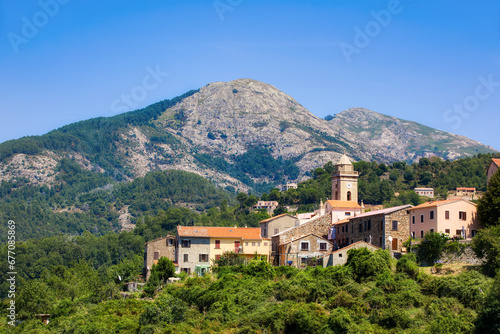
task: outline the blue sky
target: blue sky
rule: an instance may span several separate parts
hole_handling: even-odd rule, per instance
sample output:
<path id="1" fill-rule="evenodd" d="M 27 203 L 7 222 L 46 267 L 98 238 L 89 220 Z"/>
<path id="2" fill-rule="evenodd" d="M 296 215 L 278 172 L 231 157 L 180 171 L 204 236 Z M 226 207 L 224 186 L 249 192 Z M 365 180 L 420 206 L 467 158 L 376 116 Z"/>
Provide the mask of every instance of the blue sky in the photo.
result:
<path id="1" fill-rule="evenodd" d="M 72 122 L 99 116 L 111 116 L 125 110 L 134 109 L 199 88 L 211 82 L 250 78 L 271 84 L 290 95 L 317 116 L 322 117 L 353 107 L 361 107 L 469 137 L 500 150 L 500 9 L 500 2 L 496 0 L 458 1 L 431 1 L 417 0 L 365 1 L 339 0 L 335 1 L 185 0 L 152 1 L 43 0 L 39 1 L 0 1 L 0 94 L 1 99 L 0 142 L 28 135 L 38 135 Z M 125 95 L 133 96 L 126 103 Z"/>

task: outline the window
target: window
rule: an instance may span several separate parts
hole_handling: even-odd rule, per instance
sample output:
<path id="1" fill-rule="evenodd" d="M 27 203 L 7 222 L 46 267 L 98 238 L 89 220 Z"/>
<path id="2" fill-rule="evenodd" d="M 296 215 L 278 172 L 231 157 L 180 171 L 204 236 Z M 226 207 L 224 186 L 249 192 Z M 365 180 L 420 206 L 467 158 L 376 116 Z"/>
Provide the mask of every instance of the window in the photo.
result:
<path id="1" fill-rule="evenodd" d="M 174 244 L 174 239 L 168 239 L 167 243 L 168 242 L 167 246 L 168 245 L 169 246 L 173 246 Z"/>
<path id="2" fill-rule="evenodd" d="M 456 231 L 456 235 L 461 236 L 462 236 L 462 230 L 461 229 L 457 229 Z"/>
<path id="3" fill-rule="evenodd" d="M 349 242 L 349 238 L 346 238 L 346 243 L 348 246 Z M 352 242 L 351 241 L 351 243 L 352 243 Z"/>
<path id="4" fill-rule="evenodd" d="M 248 242 L 245 242 L 245 246 L 248 246 Z"/>
<path id="5" fill-rule="evenodd" d="M 347 195 L 347 201 L 351 201 L 352 197 L 350 190 L 349 192 L 348 190 Z"/>
<path id="6" fill-rule="evenodd" d="M 371 230 L 372 227 L 371 220 L 368 220 L 368 230 Z"/>
<path id="7" fill-rule="evenodd" d="M 264 227 L 263 232 L 263 237 L 265 237 L 266 239 L 267 235 L 267 231 Z"/>
<path id="8" fill-rule="evenodd" d="M 392 230 L 397 231 L 398 229 L 398 222 L 397 220 L 393 220 L 392 223 Z"/>
<path id="9" fill-rule="evenodd" d="M 445 229 L 445 233 L 448 234 L 450 234 L 450 229 Z"/>
<path id="10" fill-rule="evenodd" d="M 279 229 L 274 229 L 274 234 L 278 234 L 279 233 Z"/>
<path id="11" fill-rule="evenodd" d="M 215 249 L 220 249 L 220 240 L 215 240 Z"/>
<path id="12" fill-rule="evenodd" d="M 345 216 L 351 216 L 351 213 L 349 212 L 345 212 Z"/>
<path id="13" fill-rule="evenodd" d="M 471 237 L 475 237 L 477 232 L 476 230 L 471 230 Z"/>
<path id="14" fill-rule="evenodd" d="M 308 251 L 309 249 L 309 243 L 307 242 L 301 242 L 301 245 L 300 250 L 303 251 Z"/>
<path id="15" fill-rule="evenodd" d="M 459 212 L 459 220 L 466 220 L 466 212 L 460 211 Z"/>
<path id="16" fill-rule="evenodd" d="M 433 233 L 434 233 L 434 229 L 430 229 L 430 232 Z"/>
<path id="17" fill-rule="evenodd" d="M 320 247 L 320 251 L 326 251 L 327 249 L 327 243 L 323 242 L 322 241 L 319 245 Z"/>
<path id="18" fill-rule="evenodd" d="M 181 268 L 181 271 L 186 273 L 189 274 L 190 274 L 190 268 Z"/>
<path id="19" fill-rule="evenodd" d="M 259 243 L 258 241 L 257 246 L 260 247 L 261 245 L 260 241 Z"/>
<path id="20" fill-rule="evenodd" d="M 382 237 L 379 238 L 379 243 L 382 248 L 383 245 L 382 244 L 383 242 Z"/>
<path id="21" fill-rule="evenodd" d="M 183 239 L 185 240 L 182 240 L 181 245 L 182 248 L 190 248 L 191 242 L 191 240 L 187 239 L 188 240 Z"/>
<path id="22" fill-rule="evenodd" d="M 415 224 L 415 216 L 412 216 L 412 224 Z"/>
<path id="23" fill-rule="evenodd" d="M 430 219 L 434 219 L 434 211 L 432 211 L 434 210 L 430 211 Z"/>
<path id="24" fill-rule="evenodd" d="M 268 243 L 266 242 L 264 242 L 264 246 L 268 246 Z"/>
<path id="25" fill-rule="evenodd" d="M 159 252 L 155 251 L 154 254 L 154 260 L 158 260 L 159 258 Z"/>
<path id="26" fill-rule="evenodd" d="M 183 262 L 189 262 L 189 254 L 183 254 Z"/>
<path id="27" fill-rule="evenodd" d="M 305 257 L 301 258 L 301 264 L 307 264 L 307 259 L 308 258 Z"/>
<path id="28" fill-rule="evenodd" d="M 254 242 L 252 242 L 252 246 L 255 246 L 257 244 Z"/>
<path id="29" fill-rule="evenodd" d="M 420 222 L 423 223 L 424 221 L 424 217 L 423 213 L 420 217 Z"/>
<path id="30" fill-rule="evenodd" d="M 363 226 L 361 222 L 359 225 L 359 232 L 362 232 L 363 228 Z"/>
<path id="31" fill-rule="evenodd" d="M 379 225 L 379 231 L 383 231 L 383 222 L 381 221 Z"/>
<path id="32" fill-rule="evenodd" d="M 209 255 L 207 254 L 199 254 L 199 262 L 208 262 L 209 260 Z"/>
<path id="33" fill-rule="evenodd" d="M 415 231 L 412 231 L 412 237 L 415 238 L 416 236 L 416 235 Z"/>
<path id="34" fill-rule="evenodd" d="M 342 226 L 342 233 L 344 233 L 344 226 Z"/>
<path id="35" fill-rule="evenodd" d="M 424 236 L 424 232 L 425 231 L 421 230 L 420 237 L 423 238 Z"/>
<path id="36" fill-rule="evenodd" d="M 367 228 L 367 221 L 364 221 L 364 229 L 366 232 Z"/>
<path id="37" fill-rule="evenodd" d="M 342 258 L 342 253 L 339 253 L 339 258 Z"/>
<path id="38" fill-rule="evenodd" d="M 220 259 L 220 255 L 215 255 L 215 260 L 219 260 Z"/>
<path id="39" fill-rule="evenodd" d="M 445 213 L 445 219 L 448 220 L 450 219 L 450 211 L 446 210 Z"/>

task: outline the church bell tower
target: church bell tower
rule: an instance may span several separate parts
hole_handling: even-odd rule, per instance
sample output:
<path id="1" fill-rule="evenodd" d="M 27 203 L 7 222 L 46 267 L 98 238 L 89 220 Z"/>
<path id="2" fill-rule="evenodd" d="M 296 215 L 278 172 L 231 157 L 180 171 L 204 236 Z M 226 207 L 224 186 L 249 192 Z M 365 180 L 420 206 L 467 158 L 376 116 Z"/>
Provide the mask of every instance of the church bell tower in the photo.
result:
<path id="1" fill-rule="evenodd" d="M 335 169 L 332 174 L 332 194 L 331 199 L 334 200 L 358 202 L 358 181 L 359 173 L 355 171 L 353 166 L 348 157 L 344 154 L 340 159 L 338 163 L 335 165 Z"/>

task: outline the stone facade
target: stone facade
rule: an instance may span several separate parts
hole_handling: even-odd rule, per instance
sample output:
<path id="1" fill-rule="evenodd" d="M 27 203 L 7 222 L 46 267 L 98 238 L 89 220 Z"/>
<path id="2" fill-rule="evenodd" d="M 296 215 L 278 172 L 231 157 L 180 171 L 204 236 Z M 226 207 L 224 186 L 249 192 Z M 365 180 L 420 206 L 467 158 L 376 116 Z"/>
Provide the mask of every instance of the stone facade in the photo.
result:
<path id="1" fill-rule="evenodd" d="M 359 241 L 363 241 L 383 249 L 388 249 L 399 254 L 402 250 L 403 244 L 410 236 L 410 221 L 408 211 L 412 206 L 410 205 L 396 207 L 369 212 L 340 222 L 334 225 L 335 233 L 335 243 L 338 248 L 342 248 Z"/>
<path id="2" fill-rule="evenodd" d="M 263 238 L 267 238 L 271 236 L 279 233 L 296 226 L 297 218 L 287 214 L 281 214 L 283 215 L 276 216 L 259 222 L 261 229 L 261 234 Z"/>
<path id="3" fill-rule="evenodd" d="M 147 279 L 149 279 L 150 274 L 153 264 L 156 264 L 160 257 L 166 257 L 174 262 L 176 261 L 176 241 L 174 236 L 168 235 L 168 236 L 153 240 L 145 244 L 144 261 L 143 276 Z"/>
<path id="4" fill-rule="evenodd" d="M 333 244 L 324 238 L 321 237 L 314 234 L 310 234 L 280 245 L 278 247 L 279 256 L 278 254 L 279 263 L 275 265 L 286 265 L 296 267 L 298 268 L 310 265 L 316 265 L 318 258 L 322 261 L 324 256 L 333 250 Z"/>
<path id="5" fill-rule="evenodd" d="M 311 220 L 301 225 L 297 226 L 293 228 L 272 236 L 272 247 L 271 254 L 272 258 L 271 260 L 274 265 L 280 261 L 276 258 L 279 252 L 279 245 L 286 243 L 312 233 L 317 235 L 326 239 L 328 235 L 332 221 L 331 213 L 327 213 L 327 214 Z"/>
<path id="6" fill-rule="evenodd" d="M 355 171 L 353 166 L 349 159 L 346 155 L 343 155 L 335 166 L 335 169 L 332 174 L 332 200 L 351 201 L 357 204 L 358 198 L 358 179 L 359 175 L 357 171 Z"/>
<path id="7" fill-rule="evenodd" d="M 190 274 L 195 272 L 196 266 L 201 266 L 205 267 L 210 265 L 210 261 L 209 257 L 210 251 L 210 237 L 192 237 L 178 236 L 178 254 L 179 272 L 185 272 Z"/>

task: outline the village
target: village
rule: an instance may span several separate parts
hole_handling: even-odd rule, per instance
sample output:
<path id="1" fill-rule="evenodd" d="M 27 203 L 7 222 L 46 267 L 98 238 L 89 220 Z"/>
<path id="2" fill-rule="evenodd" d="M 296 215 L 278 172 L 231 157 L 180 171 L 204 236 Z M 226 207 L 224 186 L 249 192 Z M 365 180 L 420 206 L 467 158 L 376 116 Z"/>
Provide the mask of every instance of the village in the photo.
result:
<path id="1" fill-rule="evenodd" d="M 201 276 L 210 271 L 213 263 L 226 253 L 235 253 L 249 260 L 256 258 L 267 261 L 274 266 L 291 266 L 297 268 L 304 268 L 308 266 L 334 266 L 346 263 L 348 249 L 365 247 L 371 250 L 380 249 L 389 250 L 392 256 L 397 258 L 410 250 L 403 244 L 409 240 L 418 243 L 429 232 L 443 233 L 451 237 L 467 241 L 472 239 L 481 227 L 477 215 L 477 205 L 472 201 L 478 197 L 474 188 L 460 187 L 446 199 L 434 199 L 434 192 L 432 188 L 415 188 L 416 193 L 427 198 L 428 202 L 415 206 L 410 204 L 373 210 L 367 209 L 362 201 L 358 203 L 358 181 L 359 175 L 348 157 L 344 154 L 336 164 L 331 176 L 332 184 L 331 199 L 321 202 L 318 209 L 309 213 L 291 214 L 285 213 L 260 221 L 260 227 L 225 227 L 177 226 L 177 233 L 153 240 L 145 244 L 143 277 L 149 278 L 152 267 L 162 256 L 170 259 L 174 264 L 177 273 L 196 274 Z M 488 181 L 500 166 L 500 159 L 492 159 L 487 170 Z M 254 208 L 272 210 L 277 207 L 277 202 L 269 201 L 259 201 Z M 294 184 L 286 184 L 283 188 L 294 187 Z"/>

